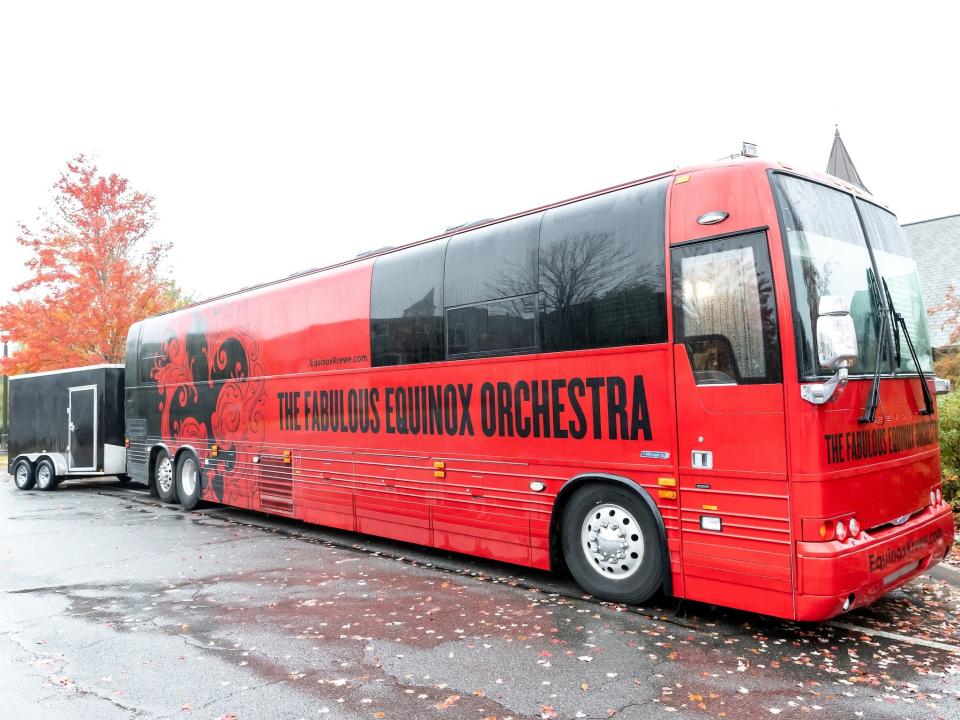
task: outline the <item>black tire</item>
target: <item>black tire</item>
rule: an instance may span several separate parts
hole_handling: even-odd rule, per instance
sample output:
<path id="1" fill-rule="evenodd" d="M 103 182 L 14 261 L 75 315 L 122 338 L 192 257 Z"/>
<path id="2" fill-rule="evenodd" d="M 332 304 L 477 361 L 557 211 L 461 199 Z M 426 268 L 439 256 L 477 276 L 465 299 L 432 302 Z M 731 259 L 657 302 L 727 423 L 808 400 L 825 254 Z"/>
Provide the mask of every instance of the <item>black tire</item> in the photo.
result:
<path id="1" fill-rule="evenodd" d="M 21 458 L 14 464 L 13 471 L 13 475 L 16 487 L 20 490 L 29 490 L 33 488 L 35 484 L 35 475 L 34 468 L 31 462 L 25 458 Z"/>
<path id="2" fill-rule="evenodd" d="M 653 513 L 638 493 L 626 487 L 598 482 L 586 485 L 576 491 L 565 508 L 562 523 L 562 545 L 565 562 L 573 577 L 582 588 L 598 599 L 635 604 L 646 602 L 661 586 L 663 581 L 663 549 L 659 529 Z"/>
<path id="3" fill-rule="evenodd" d="M 37 489 L 44 491 L 52 491 L 56 489 L 58 483 L 55 468 L 53 462 L 47 458 L 42 458 L 37 462 L 35 471 L 36 485 Z"/>
<path id="4" fill-rule="evenodd" d="M 200 502 L 200 496 L 202 484 L 200 464 L 195 454 L 186 450 L 179 455 L 176 465 L 176 490 L 181 506 L 186 510 L 193 510 Z"/>
<path id="5" fill-rule="evenodd" d="M 177 501 L 176 492 L 176 484 L 173 463 L 168 452 L 161 448 L 157 453 L 154 460 L 153 474 L 154 484 L 158 496 L 162 502 L 169 503 L 173 503 Z"/>

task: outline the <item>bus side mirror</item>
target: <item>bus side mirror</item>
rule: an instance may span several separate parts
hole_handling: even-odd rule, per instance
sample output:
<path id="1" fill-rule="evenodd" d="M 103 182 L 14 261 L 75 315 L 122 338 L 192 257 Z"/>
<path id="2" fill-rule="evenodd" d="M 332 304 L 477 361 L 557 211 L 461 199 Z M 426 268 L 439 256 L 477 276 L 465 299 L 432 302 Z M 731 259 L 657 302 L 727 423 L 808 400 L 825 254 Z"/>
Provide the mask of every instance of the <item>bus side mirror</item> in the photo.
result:
<path id="1" fill-rule="evenodd" d="M 845 387 L 848 377 L 848 368 L 857 362 L 858 346 L 855 327 L 849 311 L 849 303 L 844 296 L 822 296 L 819 301 L 817 325 L 816 327 L 819 362 L 822 367 L 836 371 L 834 375 L 824 383 L 805 384 L 801 386 L 801 397 L 814 404 L 822 404 L 830 400 L 837 391 Z"/>
<path id="2" fill-rule="evenodd" d="M 817 338 L 819 361 L 822 367 L 832 370 L 846 369 L 855 364 L 858 356 L 858 345 L 855 326 L 849 311 L 849 303 L 844 296 L 824 296 L 820 298 L 817 323 Z"/>

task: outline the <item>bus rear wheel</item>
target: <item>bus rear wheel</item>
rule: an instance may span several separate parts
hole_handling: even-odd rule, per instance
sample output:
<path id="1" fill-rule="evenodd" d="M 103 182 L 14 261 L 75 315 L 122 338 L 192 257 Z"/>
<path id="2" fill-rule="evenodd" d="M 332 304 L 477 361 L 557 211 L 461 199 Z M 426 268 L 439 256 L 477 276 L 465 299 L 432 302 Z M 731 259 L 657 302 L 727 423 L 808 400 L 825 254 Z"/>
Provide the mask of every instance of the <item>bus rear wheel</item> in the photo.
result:
<path id="1" fill-rule="evenodd" d="M 154 463 L 154 481 L 158 496 L 162 502 L 169 503 L 176 502 L 176 489 L 174 479 L 174 466 L 169 454 L 166 450 L 160 449 L 157 453 Z"/>
<path id="2" fill-rule="evenodd" d="M 29 460 L 22 458 L 16 462 L 13 470 L 13 474 L 16 487 L 20 490 L 29 490 L 34 487 L 35 481 L 35 475 L 33 467 Z"/>
<path id="3" fill-rule="evenodd" d="M 573 577 L 584 590 L 601 599 L 626 603 L 641 603 L 649 599 L 662 584 L 663 558 L 660 537 L 653 513 L 637 493 L 628 488 L 609 484 L 597 483 L 587 485 L 576 491 L 564 511 L 562 527 L 562 543 L 564 558 Z"/>
<path id="4" fill-rule="evenodd" d="M 177 493 L 181 506 L 186 510 L 193 510 L 200 502 L 201 480 L 199 465 L 196 457 L 192 452 L 186 451 L 179 456 L 176 466 L 176 485 Z"/>
<path id="5" fill-rule="evenodd" d="M 48 458 L 43 458 L 37 463 L 35 475 L 36 475 L 36 487 L 41 490 L 46 491 L 52 491 L 58 486 L 55 469 L 53 464 Z"/>

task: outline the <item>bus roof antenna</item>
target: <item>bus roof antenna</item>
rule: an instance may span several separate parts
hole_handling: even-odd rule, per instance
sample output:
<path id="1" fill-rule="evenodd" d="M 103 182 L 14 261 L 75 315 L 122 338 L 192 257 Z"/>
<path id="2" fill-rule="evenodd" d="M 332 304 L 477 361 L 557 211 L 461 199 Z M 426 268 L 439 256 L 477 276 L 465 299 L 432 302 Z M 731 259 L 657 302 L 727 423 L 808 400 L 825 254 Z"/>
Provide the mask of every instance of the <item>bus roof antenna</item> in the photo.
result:
<path id="1" fill-rule="evenodd" d="M 756 143 L 744 141 L 743 140 L 740 152 L 719 158 L 717 162 L 725 160 L 735 159 L 739 157 L 754 158 L 758 157 L 758 149 Z"/>

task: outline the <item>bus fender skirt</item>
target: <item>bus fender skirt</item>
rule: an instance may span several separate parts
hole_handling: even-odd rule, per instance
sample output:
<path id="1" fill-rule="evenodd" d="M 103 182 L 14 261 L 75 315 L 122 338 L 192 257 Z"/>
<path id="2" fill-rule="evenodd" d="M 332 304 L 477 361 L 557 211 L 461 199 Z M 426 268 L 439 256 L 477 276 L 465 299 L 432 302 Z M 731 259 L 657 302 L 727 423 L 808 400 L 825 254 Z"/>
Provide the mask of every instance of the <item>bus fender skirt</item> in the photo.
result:
<path id="1" fill-rule="evenodd" d="M 663 574 L 662 589 L 666 595 L 672 596 L 673 588 L 671 566 L 665 525 L 659 509 L 647 491 L 636 482 L 624 477 L 607 473 L 594 472 L 579 474 L 569 479 L 558 492 L 553 505 L 550 525 L 552 538 L 559 538 L 562 513 L 569 499 L 578 488 L 592 481 L 600 480 L 623 485 L 635 493 L 646 503 L 654 518 L 660 538 Z M 560 563 L 560 555 L 559 548 L 551 547 L 551 564 L 556 568 Z"/>

